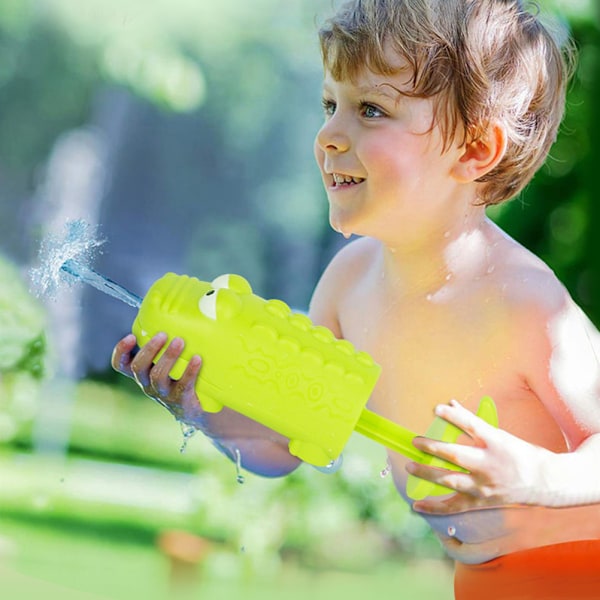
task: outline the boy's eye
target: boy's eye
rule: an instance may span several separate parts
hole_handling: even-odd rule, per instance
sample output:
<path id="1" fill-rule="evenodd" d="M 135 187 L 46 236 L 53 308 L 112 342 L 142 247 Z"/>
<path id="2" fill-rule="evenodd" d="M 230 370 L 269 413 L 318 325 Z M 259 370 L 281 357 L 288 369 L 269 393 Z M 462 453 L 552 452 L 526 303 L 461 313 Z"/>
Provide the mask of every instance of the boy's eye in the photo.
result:
<path id="1" fill-rule="evenodd" d="M 382 110 L 375 106 L 371 104 L 363 103 L 361 110 L 363 116 L 367 118 L 377 118 L 383 116 Z"/>
<path id="2" fill-rule="evenodd" d="M 332 116 L 335 112 L 336 106 L 335 102 L 332 101 L 327 99 L 323 99 L 322 102 L 323 110 L 326 116 Z"/>

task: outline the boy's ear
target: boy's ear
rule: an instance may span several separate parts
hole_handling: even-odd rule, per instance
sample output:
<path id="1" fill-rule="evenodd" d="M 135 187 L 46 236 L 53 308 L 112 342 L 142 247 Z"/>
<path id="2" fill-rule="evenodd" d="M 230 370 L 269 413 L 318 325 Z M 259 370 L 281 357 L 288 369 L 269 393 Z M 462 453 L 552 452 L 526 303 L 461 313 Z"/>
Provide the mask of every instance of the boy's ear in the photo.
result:
<path id="1" fill-rule="evenodd" d="M 507 143 L 507 137 L 505 129 L 500 123 L 496 122 L 491 124 L 486 134 L 473 141 L 466 143 L 463 148 L 463 152 L 453 169 L 453 175 L 459 181 L 465 183 L 475 181 L 488 173 L 495 168 L 502 159 L 506 151 Z"/>

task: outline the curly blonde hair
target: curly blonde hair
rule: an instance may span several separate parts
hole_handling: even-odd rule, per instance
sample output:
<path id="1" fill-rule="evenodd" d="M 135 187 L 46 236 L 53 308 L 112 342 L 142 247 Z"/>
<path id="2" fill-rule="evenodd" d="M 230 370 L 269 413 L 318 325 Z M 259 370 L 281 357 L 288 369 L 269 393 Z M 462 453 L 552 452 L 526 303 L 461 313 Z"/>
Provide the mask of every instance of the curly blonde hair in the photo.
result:
<path id="1" fill-rule="evenodd" d="M 561 46 L 556 37 L 541 21 L 536 10 L 528 9 L 521 0 L 351 0 L 320 28 L 319 35 L 324 66 L 336 80 L 352 80 L 365 68 L 383 75 L 395 74 L 394 68 L 386 61 L 385 49 L 391 47 L 410 67 L 412 72 L 410 96 L 435 98 L 435 120 L 440 126 L 446 148 L 462 125 L 465 136 L 462 142 L 474 142 L 486 132 L 491 123 L 498 122 L 504 126 L 508 140 L 506 153 L 500 163 L 480 180 L 480 203 L 486 205 L 498 204 L 517 195 L 528 183 L 545 160 L 555 139 L 564 113 L 566 89 L 574 62 L 573 44 L 569 41 Z"/>

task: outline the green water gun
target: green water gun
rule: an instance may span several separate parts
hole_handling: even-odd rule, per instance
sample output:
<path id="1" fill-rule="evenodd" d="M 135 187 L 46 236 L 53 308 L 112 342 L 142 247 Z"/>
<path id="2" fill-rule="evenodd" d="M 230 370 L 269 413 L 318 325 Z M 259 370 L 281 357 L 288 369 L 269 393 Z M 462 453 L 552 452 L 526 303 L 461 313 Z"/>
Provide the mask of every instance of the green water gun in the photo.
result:
<path id="1" fill-rule="evenodd" d="M 337 339 L 329 329 L 314 325 L 306 315 L 294 312 L 281 299 L 266 300 L 255 294 L 247 280 L 238 275 L 223 275 L 208 283 L 192 277 L 168 273 L 153 284 L 143 300 L 132 328 L 141 347 L 159 331 L 167 332 L 170 338 L 181 337 L 185 342 L 185 349 L 169 374 L 175 379 L 180 378 L 193 354 L 202 354 L 203 366 L 196 384 L 196 392 L 204 411 L 215 413 L 226 406 L 280 433 L 289 439 L 289 453 L 314 466 L 325 467 L 340 456 L 354 430 L 416 462 L 457 470 L 457 466 L 422 452 L 412 445 L 415 433 L 365 408 L 382 369 L 366 352 L 358 351 L 349 341 Z M 446 488 L 410 475 L 407 486 L 408 495 L 414 499 L 453 492 Z M 437 417 L 425 435 L 453 443 L 462 431 Z M 497 416 L 493 401 L 486 397 L 481 402 L 478 415 L 497 426 Z"/>

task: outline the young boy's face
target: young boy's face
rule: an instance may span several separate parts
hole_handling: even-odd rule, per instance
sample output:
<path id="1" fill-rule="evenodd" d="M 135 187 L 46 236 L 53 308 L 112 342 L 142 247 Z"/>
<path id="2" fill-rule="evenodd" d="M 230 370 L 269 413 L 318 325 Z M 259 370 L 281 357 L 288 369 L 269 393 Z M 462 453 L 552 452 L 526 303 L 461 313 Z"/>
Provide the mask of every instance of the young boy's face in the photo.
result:
<path id="1" fill-rule="evenodd" d="M 443 145 L 439 126 L 433 126 L 434 108 L 433 99 L 411 98 L 399 92 L 408 90 L 409 74 L 406 69 L 391 76 L 378 74 L 365 69 L 354 81 L 337 81 L 327 71 L 324 79 L 323 98 L 325 121 L 315 139 L 315 156 L 321 171 L 330 206 L 330 221 L 333 228 L 343 233 L 375 236 L 418 234 L 419 227 L 429 227 L 436 213 L 446 211 L 457 184 L 452 175 L 453 166 L 460 156 L 460 149 L 455 145 L 442 153 Z"/>

